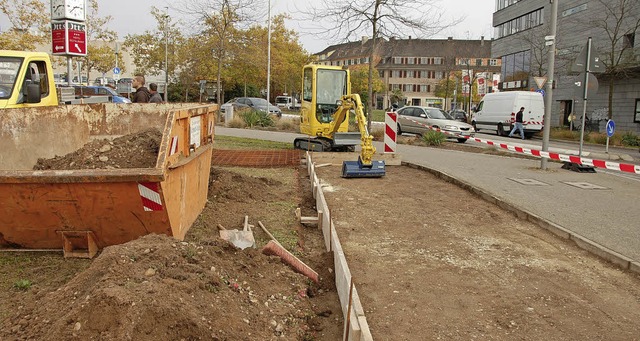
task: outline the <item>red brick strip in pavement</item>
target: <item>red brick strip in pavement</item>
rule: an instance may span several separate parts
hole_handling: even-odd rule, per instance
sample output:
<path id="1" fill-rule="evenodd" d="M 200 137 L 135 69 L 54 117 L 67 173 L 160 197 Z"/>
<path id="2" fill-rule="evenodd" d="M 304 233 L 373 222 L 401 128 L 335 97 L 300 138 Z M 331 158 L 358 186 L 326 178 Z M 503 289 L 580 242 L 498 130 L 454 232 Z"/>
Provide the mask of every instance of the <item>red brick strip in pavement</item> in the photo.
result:
<path id="1" fill-rule="evenodd" d="M 300 165 L 301 159 L 303 156 L 303 150 L 236 150 L 214 149 L 212 157 L 212 165 L 217 166 L 261 167 L 283 167 L 296 166 Z"/>

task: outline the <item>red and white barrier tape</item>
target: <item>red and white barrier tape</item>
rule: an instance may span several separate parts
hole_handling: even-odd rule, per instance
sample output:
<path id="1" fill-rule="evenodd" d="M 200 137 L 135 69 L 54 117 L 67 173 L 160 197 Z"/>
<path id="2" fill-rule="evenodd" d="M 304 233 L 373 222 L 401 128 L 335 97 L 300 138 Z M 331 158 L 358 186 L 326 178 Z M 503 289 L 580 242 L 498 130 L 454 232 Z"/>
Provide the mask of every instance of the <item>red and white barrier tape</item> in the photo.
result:
<path id="1" fill-rule="evenodd" d="M 546 152 L 539 150 L 520 147 L 498 142 L 476 138 L 469 135 L 466 136 L 454 134 L 443 130 L 439 128 L 435 128 L 409 118 L 410 121 L 425 127 L 429 129 L 441 132 L 447 135 L 451 135 L 457 138 L 465 138 L 493 146 L 495 146 L 514 152 L 522 153 L 528 155 L 545 158 L 557 160 L 565 162 L 570 162 L 582 165 L 619 171 L 631 173 L 640 174 L 640 165 L 619 163 L 602 160 L 597 160 L 581 157 L 574 155 L 569 155 L 556 153 Z"/>

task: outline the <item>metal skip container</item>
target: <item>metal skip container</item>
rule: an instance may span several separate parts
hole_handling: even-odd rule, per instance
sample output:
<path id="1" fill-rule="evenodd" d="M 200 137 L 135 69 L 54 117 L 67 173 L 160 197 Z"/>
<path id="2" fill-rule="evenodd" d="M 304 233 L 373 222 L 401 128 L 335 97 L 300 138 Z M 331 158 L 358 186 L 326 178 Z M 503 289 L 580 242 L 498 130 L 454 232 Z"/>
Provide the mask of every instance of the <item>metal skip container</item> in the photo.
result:
<path id="1" fill-rule="evenodd" d="M 190 227 L 200 214 L 207 200 L 214 130 L 216 105 L 201 106 L 138 104 L 121 105 L 107 103 L 98 104 L 1 110 L 0 115 L 0 248 L 49 249 L 63 249 L 66 257 L 93 257 L 98 250 L 106 246 L 124 243 L 150 233 L 161 233 L 182 240 Z M 155 167 L 130 169 L 42 170 L 31 170 L 39 158 L 48 158 L 73 152 L 93 139 L 112 138 L 141 131 L 155 126 L 163 133 Z"/>

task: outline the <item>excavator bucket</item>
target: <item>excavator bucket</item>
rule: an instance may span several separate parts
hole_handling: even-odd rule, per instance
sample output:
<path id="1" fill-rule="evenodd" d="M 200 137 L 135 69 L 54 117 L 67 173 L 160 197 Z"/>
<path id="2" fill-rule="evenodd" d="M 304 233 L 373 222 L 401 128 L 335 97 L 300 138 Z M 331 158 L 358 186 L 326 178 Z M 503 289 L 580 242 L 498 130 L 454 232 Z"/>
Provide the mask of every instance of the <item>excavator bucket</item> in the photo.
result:
<path id="1" fill-rule="evenodd" d="M 364 165 L 359 157 L 357 161 L 344 161 L 342 171 L 342 177 L 347 178 L 375 178 L 384 176 L 386 174 L 385 165 L 385 161 L 372 161 L 372 165 Z"/>

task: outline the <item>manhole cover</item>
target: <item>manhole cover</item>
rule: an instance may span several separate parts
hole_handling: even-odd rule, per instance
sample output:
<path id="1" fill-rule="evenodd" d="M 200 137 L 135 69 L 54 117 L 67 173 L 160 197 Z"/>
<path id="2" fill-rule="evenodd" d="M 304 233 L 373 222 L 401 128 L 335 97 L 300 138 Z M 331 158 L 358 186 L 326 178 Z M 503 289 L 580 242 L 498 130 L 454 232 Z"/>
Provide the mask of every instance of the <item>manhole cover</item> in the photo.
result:
<path id="1" fill-rule="evenodd" d="M 597 185 L 585 182 L 564 182 L 565 184 L 576 187 L 582 189 L 589 189 L 587 190 L 596 189 L 606 189 L 608 188 Z"/>
<path id="2" fill-rule="evenodd" d="M 534 179 L 526 179 L 512 178 L 508 178 L 511 180 L 519 183 L 523 185 L 532 186 L 548 186 L 548 184 L 544 183 Z"/>

